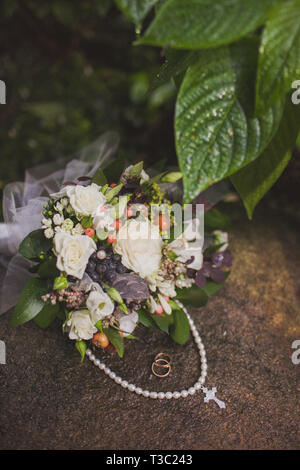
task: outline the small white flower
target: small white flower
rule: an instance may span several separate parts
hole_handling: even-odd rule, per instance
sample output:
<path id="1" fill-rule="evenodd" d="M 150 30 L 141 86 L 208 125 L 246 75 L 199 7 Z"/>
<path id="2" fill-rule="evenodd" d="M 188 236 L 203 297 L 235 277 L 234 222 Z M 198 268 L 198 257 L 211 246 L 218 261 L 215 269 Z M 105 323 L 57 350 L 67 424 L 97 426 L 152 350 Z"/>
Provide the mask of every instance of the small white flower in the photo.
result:
<path id="1" fill-rule="evenodd" d="M 54 232 L 52 228 L 46 228 L 48 229 L 44 230 L 44 234 L 47 239 L 49 239 L 53 237 L 54 236 Z"/>
<path id="2" fill-rule="evenodd" d="M 65 207 L 67 207 L 69 203 L 69 201 L 67 197 L 63 197 L 65 198 L 62 198 L 60 202 L 61 202 L 61 204 Z"/>
<path id="3" fill-rule="evenodd" d="M 64 217 L 63 216 L 59 214 L 55 214 L 53 217 L 53 223 L 56 225 L 61 225 L 63 223 L 64 219 Z"/>
<path id="4" fill-rule="evenodd" d="M 68 230 L 66 231 L 71 231 L 74 225 L 73 221 L 71 219 L 67 218 L 68 219 L 65 219 L 62 225 L 63 229 Z"/>
<path id="5" fill-rule="evenodd" d="M 218 252 L 222 252 L 226 250 L 228 247 L 228 233 L 220 230 L 216 230 L 211 233 L 214 235 L 215 239 L 214 243 L 215 245 L 219 245 L 223 244 L 218 250 Z"/>
<path id="6" fill-rule="evenodd" d="M 89 294 L 86 303 L 87 308 L 89 309 L 93 325 L 98 321 L 112 314 L 114 310 L 114 304 L 108 294 L 103 291 L 99 284 L 93 283 L 93 289 Z"/>
<path id="7" fill-rule="evenodd" d="M 54 207 L 58 212 L 62 213 L 62 212 L 64 208 L 64 206 L 59 202 L 57 202 Z"/>
<path id="8" fill-rule="evenodd" d="M 57 261 L 56 265 L 59 270 L 64 272 L 79 279 L 82 279 L 88 260 L 91 255 L 97 248 L 96 243 L 91 239 L 93 238 L 83 235 L 72 235 L 68 232 L 62 231 L 55 234 L 54 245 L 57 256 Z"/>
<path id="9" fill-rule="evenodd" d="M 169 315 L 172 313 L 172 310 L 169 304 L 163 295 L 159 294 L 158 293 L 158 297 L 160 301 L 160 303 L 166 314 Z"/>
<path id="10" fill-rule="evenodd" d="M 150 311 L 150 313 L 154 313 L 157 310 L 158 306 L 154 298 L 152 297 L 154 296 L 150 296 L 146 303 L 147 303 L 147 305 Z"/>
<path id="11" fill-rule="evenodd" d="M 120 331 L 121 329 L 124 337 L 128 336 L 130 333 L 131 335 L 135 328 L 139 318 L 137 312 L 133 311 L 129 314 L 120 314 L 118 317 Z"/>
<path id="12" fill-rule="evenodd" d="M 49 219 L 43 218 L 42 221 L 42 227 L 44 228 L 51 227 L 52 223 L 51 219 Z"/>
<path id="13" fill-rule="evenodd" d="M 84 232 L 84 230 L 81 224 L 79 223 L 77 223 L 72 231 L 72 234 L 83 234 Z"/>
<path id="14" fill-rule="evenodd" d="M 69 317 L 66 321 L 63 326 L 63 330 L 69 332 L 69 338 L 72 340 L 88 340 L 92 338 L 94 334 L 99 330 L 93 325 L 88 309 L 82 309 L 80 310 L 74 311 L 70 313 Z"/>

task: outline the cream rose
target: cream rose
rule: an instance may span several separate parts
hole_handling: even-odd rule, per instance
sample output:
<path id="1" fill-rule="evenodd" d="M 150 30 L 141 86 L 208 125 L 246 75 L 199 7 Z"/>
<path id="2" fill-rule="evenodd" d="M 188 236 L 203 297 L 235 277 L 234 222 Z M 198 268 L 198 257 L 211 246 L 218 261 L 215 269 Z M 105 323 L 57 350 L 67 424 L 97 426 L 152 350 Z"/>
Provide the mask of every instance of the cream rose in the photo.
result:
<path id="1" fill-rule="evenodd" d="M 57 232 L 54 238 L 54 245 L 57 256 L 57 261 L 56 265 L 59 270 L 65 272 L 69 275 L 74 276 L 80 280 L 83 276 L 88 260 L 91 255 L 96 249 L 96 243 L 89 237 L 85 235 L 72 235 L 66 231 Z"/>
<path id="2" fill-rule="evenodd" d="M 97 323 L 97 321 L 101 320 L 106 317 L 112 314 L 114 310 L 114 304 L 109 296 L 102 289 L 99 284 L 93 283 L 91 292 L 90 292 L 86 302 L 86 306 L 90 312 L 91 319 L 93 324 Z"/>
<path id="3" fill-rule="evenodd" d="M 63 330 L 68 332 L 70 340 L 88 340 L 92 338 L 94 334 L 98 331 L 94 325 L 92 321 L 88 309 L 82 309 L 80 310 L 71 312 L 68 319 L 66 321 L 63 326 Z"/>
<path id="4" fill-rule="evenodd" d="M 97 184 L 93 183 L 87 186 L 77 185 L 69 185 L 65 186 L 62 190 L 57 193 L 50 194 L 53 199 L 58 199 L 65 196 L 68 196 L 71 206 L 76 213 L 85 216 L 96 216 L 99 212 L 100 208 L 105 204 L 106 200 L 105 196 L 101 193 L 100 188 Z"/>
<path id="5" fill-rule="evenodd" d="M 143 278 L 147 278 L 156 272 L 159 268 L 161 260 L 162 244 L 162 240 L 160 236 L 158 226 L 151 225 L 148 220 L 140 221 L 134 219 L 130 219 L 122 226 L 118 232 L 116 241 L 113 246 L 115 252 L 121 255 L 123 264 L 129 269 L 137 273 Z"/>

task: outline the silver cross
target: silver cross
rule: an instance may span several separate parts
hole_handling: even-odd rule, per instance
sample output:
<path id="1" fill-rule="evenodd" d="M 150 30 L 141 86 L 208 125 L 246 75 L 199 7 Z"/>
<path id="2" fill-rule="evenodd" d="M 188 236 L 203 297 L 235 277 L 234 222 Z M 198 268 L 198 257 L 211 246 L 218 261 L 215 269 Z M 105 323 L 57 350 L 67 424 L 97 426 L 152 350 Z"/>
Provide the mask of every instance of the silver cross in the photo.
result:
<path id="1" fill-rule="evenodd" d="M 218 388 L 214 387 L 210 390 L 206 389 L 208 388 L 204 388 L 201 390 L 205 393 L 204 402 L 206 403 L 210 401 L 210 400 L 214 400 L 218 405 L 221 408 L 226 408 L 225 402 L 217 398 L 215 395 L 217 391 L 217 389 Z"/>

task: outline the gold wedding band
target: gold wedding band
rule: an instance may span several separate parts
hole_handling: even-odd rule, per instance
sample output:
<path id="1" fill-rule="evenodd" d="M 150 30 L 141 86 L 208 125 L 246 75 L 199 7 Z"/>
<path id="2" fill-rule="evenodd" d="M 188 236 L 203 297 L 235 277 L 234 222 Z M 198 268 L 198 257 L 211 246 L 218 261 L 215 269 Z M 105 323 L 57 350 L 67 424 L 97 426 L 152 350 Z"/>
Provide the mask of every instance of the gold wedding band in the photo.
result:
<path id="1" fill-rule="evenodd" d="M 166 377 L 170 374 L 171 370 L 171 365 L 169 361 L 171 361 L 171 357 L 167 354 L 163 353 L 160 353 L 155 356 L 154 361 L 152 364 L 152 371 L 154 375 L 160 378 L 162 378 Z M 168 370 L 164 373 L 157 373 L 159 372 L 155 370 L 156 367 L 162 369 L 166 369 Z M 165 359 L 169 357 L 169 360 Z"/>

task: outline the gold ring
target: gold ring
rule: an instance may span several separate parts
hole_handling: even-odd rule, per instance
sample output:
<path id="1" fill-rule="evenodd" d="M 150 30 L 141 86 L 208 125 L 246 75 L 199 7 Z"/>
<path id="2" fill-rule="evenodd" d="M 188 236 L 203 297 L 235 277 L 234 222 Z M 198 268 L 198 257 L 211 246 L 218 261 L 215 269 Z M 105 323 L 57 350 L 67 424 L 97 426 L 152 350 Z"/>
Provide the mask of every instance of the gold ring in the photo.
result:
<path id="1" fill-rule="evenodd" d="M 154 361 L 152 364 L 152 373 L 156 376 L 160 378 L 162 378 L 166 377 L 170 374 L 171 370 L 171 363 L 170 365 L 171 358 L 168 354 L 164 353 L 160 353 L 155 356 Z M 168 370 L 164 373 L 157 373 L 159 372 L 155 370 L 156 367 L 162 369 L 166 369 Z M 168 358 L 169 360 L 166 359 Z"/>
<path id="2" fill-rule="evenodd" d="M 171 356 L 169 354 L 165 353 L 159 353 L 155 356 L 154 361 L 154 363 L 157 359 L 162 358 L 168 358 L 168 362 L 171 363 Z"/>

